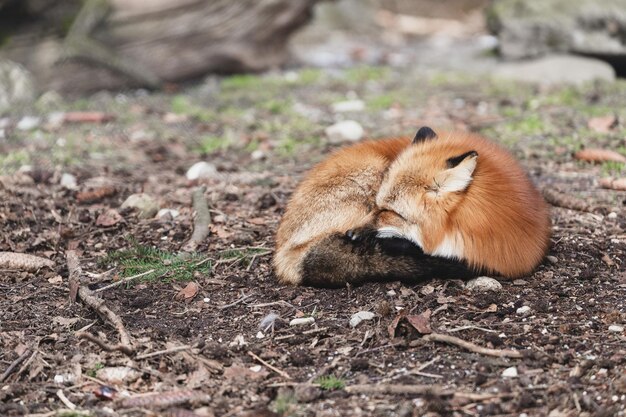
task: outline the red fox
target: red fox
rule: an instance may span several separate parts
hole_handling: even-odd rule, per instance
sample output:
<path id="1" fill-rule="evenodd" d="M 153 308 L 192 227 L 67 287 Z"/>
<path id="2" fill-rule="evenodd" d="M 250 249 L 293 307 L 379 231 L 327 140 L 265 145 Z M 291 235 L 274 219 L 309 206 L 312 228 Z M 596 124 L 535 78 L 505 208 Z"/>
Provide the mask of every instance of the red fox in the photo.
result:
<path id="1" fill-rule="evenodd" d="M 452 132 L 438 135 L 430 128 L 422 127 L 413 138 L 398 138 L 365 142 L 339 150 L 314 168 L 297 188 L 288 205 L 277 233 L 274 266 L 281 283 L 336 286 L 376 279 L 396 279 L 409 280 L 453 276 L 461 278 L 483 273 L 494 273 L 510 278 L 528 274 L 541 262 L 548 248 L 550 237 L 549 210 L 542 197 L 515 159 L 503 148 L 479 136 L 470 133 Z"/>

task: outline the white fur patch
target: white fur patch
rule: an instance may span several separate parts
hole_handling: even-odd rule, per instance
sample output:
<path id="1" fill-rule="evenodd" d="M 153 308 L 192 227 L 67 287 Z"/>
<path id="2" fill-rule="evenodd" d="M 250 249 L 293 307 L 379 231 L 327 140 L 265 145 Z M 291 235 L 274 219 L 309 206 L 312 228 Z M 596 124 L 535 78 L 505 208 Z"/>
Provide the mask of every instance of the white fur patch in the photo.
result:
<path id="1" fill-rule="evenodd" d="M 421 248 L 423 248 L 423 243 L 421 238 L 421 234 L 418 227 L 414 225 L 408 233 L 404 233 L 400 230 L 396 228 L 392 227 L 382 227 L 377 230 L 377 237 L 382 238 L 401 238 L 409 240 L 417 245 Z"/>
<path id="2" fill-rule="evenodd" d="M 432 255 L 439 256 L 447 258 L 453 258 L 462 259 L 464 254 L 464 244 L 462 238 L 457 234 L 453 235 L 449 235 L 445 236 L 441 243 L 438 245 L 432 253 Z"/>

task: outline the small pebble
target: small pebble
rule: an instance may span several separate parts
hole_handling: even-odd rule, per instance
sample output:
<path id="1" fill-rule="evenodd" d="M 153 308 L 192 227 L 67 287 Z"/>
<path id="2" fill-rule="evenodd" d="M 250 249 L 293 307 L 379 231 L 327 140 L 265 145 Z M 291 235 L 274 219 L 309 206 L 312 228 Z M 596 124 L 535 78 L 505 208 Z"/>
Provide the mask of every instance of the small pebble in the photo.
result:
<path id="1" fill-rule="evenodd" d="M 298 318 L 292 319 L 289 323 L 290 326 L 304 325 L 309 324 L 313 324 L 316 320 L 312 317 L 304 317 L 302 318 Z"/>
<path id="2" fill-rule="evenodd" d="M 514 378 L 518 376 L 518 372 L 516 367 L 514 366 L 512 367 L 507 368 L 502 372 L 502 376 L 506 378 Z"/>
<path id="3" fill-rule="evenodd" d="M 375 316 L 375 314 L 371 312 L 367 311 L 360 311 L 354 314 L 353 314 L 349 322 L 350 326 L 354 328 L 359 325 L 362 321 L 368 320 L 372 320 Z"/>
<path id="4" fill-rule="evenodd" d="M 179 216 L 180 212 L 178 210 L 163 208 L 165 209 L 160 209 L 157 213 L 156 217 L 161 218 L 169 215 L 173 219 Z"/>
<path id="5" fill-rule="evenodd" d="M 550 255 L 545 258 L 549 261 L 549 262 L 553 264 L 557 264 L 558 262 L 558 258 L 554 256 Z"/>
<path id="6" fill-rule="evenodd" d="M 607 216 L 608 219 L 616 219 L 617 217 L 617 213 L 615 212 L 610 212 Z"/>
<path id="7" fill-rule="evenodd" d="M 365 109 L 365 103 L 361 100 L 350 100 L 346 101 L 343 101 L 332 104 L 332 110 L 335 112 L 356 112 L 361 111 Z"/>
<path id="8" fill-rule="evenodd" d="M 624 331 L 624 327 L 620 325 L 610 325 L 608 329 L 611 332 L 615 332 L 620 333 Z"/>
<path id="9" fill-rule="evenodd" d="M 198 162 L 191 167 L 189 169 L 186 174 L 186 178 L 191 181 L 195 180 L 200 179 L 214 178 L 218 176 L 218 171 L 214 165 L 204 161 L 200 161 L 202 162 Z"/>
<path id="10" fill-rule="evenodd" d="M 484 292 L 489 291 L 499 291 L 502 289 L 502 285 L 495 279 L 490 277 L 483 276 L 471 280 L 467 282 L 465 286 L 467 290 L 474 291 Z"/>
<path id="11" fill-rule="evenodd" d="M 519 315 L 526 315 L 530 313 L 531 311 L 531 307 L 527 306 L 522 306 L 517 309 L 516 312 Z"/>
<path id="12" fill-rule="evenodd" d="M 158 203 L 149 195 L 144 193 L 137 194 L 132 194 L 125 200 L 121 206 L 122 209 L 129 208 L 136 208 L 139 212 L 139 217 L 145 219 L 151 218 L 155 216 L 159 209 Z"/>
<path id="13" fill-rule="evenodd" d="M 42 120 L 38 117 L 32 116 L 24 116 L 18 123 L 16 127 L 19 130 L 25 131 L 32 130 L 38 127 L 41 121 Z"/>
<path id="14" fill-rule="evenodd" d="M 328 127 L 325 131 L 330 143 L 339 143 L 347 141 L 359 141 L 364 135 L 364 131 L 362 127 L 358 122 L 351 120 L 346 120 L 334 124 Z"/>
<path id="15" fill-rule="evenodd" d="M 76 189 L 77 187 L 77 180 L 75 176 L 71 174 L 67 173 L 63 173 L 60 180 L 60 185 L 65 188 L 68 189 Z"/>

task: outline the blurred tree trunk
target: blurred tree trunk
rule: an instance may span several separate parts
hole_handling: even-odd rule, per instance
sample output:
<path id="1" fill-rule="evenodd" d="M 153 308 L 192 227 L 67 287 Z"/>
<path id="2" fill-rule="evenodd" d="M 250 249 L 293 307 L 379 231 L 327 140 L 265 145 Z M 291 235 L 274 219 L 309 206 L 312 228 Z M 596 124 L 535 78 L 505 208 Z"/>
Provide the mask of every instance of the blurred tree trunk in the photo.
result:
<path id="1" fill-rule="evenodd" d="M 157 87 L 164 82 L 174 82 L 201 76 L 210 72 L 224 73 L 258 71 L 281 65 L 285 61 L 287 40 L 292 33 L 311 19 L 313 5 L 320 0 L 71 0 L 64 2 L 65 15 L 59 17 L 58 8 L 45 7 L 57 3 L 52 0 L 0 0 L 0 27 L 3 18 L 18 22 L 7 13 L 12 10 L 20 16 L 29 16 L 22 24 L 3 25 L 0 55 L 22 64 L 33 73 L 40 89 L 51 89 L 63 92 L 80 92 L 128 87 Z M 38 4 L 35 11 L 26 7 L 31 2 Z"/>

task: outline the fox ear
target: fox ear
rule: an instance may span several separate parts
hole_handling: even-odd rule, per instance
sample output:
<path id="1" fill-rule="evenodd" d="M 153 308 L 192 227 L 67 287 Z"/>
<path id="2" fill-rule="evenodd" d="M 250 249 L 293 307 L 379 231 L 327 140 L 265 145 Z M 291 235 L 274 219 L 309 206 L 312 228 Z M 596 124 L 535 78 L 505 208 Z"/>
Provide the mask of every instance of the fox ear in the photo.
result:
<path id="1" fill-rule="evenodd" d="M 473 174 L 477 164 L 478 153 L 475 151 L 471 151 L 449 159 L 447 161 L 448 168 L 439 174 L 436 178 L 436 182 L 439 186 L 439 192 L 456 192 L 465 190 L 469 185 L 473 178 Z"/>
<path id="2" fill-rule="evenodd" d="M 414 144 L 422 142 L 428 140 L 437 138 L 437 134 L 430 128 L 425 126 L 419 129 L 416 134 L 414 138 L 412 143 Z"/>

